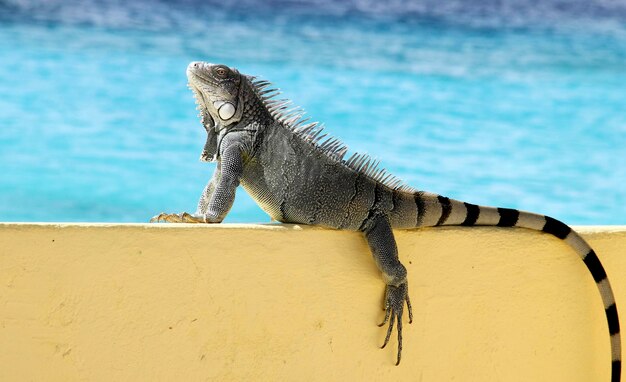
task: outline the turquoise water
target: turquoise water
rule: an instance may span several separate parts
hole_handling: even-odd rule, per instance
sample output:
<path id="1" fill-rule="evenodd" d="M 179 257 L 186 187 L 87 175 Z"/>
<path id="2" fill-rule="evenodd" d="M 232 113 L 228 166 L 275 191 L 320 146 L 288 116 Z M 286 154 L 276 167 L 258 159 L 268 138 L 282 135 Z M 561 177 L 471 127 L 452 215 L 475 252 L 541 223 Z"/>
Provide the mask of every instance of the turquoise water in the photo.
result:
<path id="1" fill-rule="evenodd" d="M 65 221 L 144 222 L 160 211 L 194 211 L 198 196 L 215 167 L 198 161 L 204 138 L 191 93 L 186 87 L 185 68 L 191 60 L 219 61 L 273 81 L 291 99 L 348 144 L 352 151 L 367 152 L 380 159 L 385 167 L 415 187 L 476 203 L 510 207 L 550 214 L 572 224 L 626 224 L 626 5 L 573 1 L 566 7 L 560 2 L 488 2 L 477 8 L 453 1 L 443 6 L 427 1 L 407 6 L 395 1 L 383 7 L 375 1 L 334 2 L 244 2 L 237 8 L 212 2 L 133 2 L 129 5 L 111 1 L 64 2 L 0 1 L 0 221 Z M 241 189 L 227 222 L 265 222 L 270 220 Z"/>

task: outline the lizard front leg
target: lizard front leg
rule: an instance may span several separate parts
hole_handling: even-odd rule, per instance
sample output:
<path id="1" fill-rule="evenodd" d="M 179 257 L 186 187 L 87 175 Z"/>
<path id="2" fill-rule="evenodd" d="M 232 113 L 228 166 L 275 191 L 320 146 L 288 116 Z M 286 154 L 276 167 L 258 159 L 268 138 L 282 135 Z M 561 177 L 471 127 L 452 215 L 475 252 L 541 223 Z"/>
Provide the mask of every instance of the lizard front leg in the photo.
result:
<path id="1" fill-rule="evenodd" d="M 224 148 L 212 178 L 206 186 L 200 198 L 196 212 L 192 214 L 185 212 L 178 214 L 172 214 L 162 213 L 152 218 L 149 222 L 159 222 L 163 221 L 177 223 L 177 222 L 196 223 L 218 223 L 222 221 L 232 207 L 235 197 L 236 188 L 239 184 L 243 169 L 243 163 L 242 152 L 237 144 Z"/>
<path id="2" fill-rule="evenodd" d="M 371 223 L 368 228 L 364 232 L 374 258 L 378 267 L 382 272 L 386 287 L 384 302 L 385 316 L 383 322 L 378 326 L 384 326 L 389 320 L 389 325 L 384 342 L 381 348 L 384 348 L 387 344 L 393 331 L 394 323 L 397 323 L 398 342 L 397 365 L 400 363 L 402 350 L 402 319 L 405 301 L 407 305 L 409 317 L 409 323 L 411 323 L 413 318 L 412 309 L 408 293 L 407 273 L 406 269 L 401 263 L 398 258 L 397 248 L 391 227 L 386 217 L 381 216 Z"/>

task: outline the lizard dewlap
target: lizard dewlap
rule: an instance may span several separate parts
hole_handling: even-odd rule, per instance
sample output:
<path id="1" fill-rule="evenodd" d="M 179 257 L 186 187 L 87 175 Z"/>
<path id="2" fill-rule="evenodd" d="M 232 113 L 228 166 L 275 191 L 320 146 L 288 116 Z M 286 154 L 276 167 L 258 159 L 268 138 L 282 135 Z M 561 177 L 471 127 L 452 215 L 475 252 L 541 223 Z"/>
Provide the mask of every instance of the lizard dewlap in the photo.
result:
<path id="1" fill-rule="evenodd" d="M 362 232 L 386 285 L 384 303 L 385 314 L 382 325 L 388 324 L 384 346 L 388 343 L 395 325 L 398 340 L 397 365 L 401 362 L 403 322 L 405 308 L 411 323 L 412 312 L 406 267 L 399 261 L 397 247 L 392 230 L 451 225 L 476 226 L 520 227 L 548 233 L 564 241 L 580 256 L 596 283 L 603 301 L 610 337 L 612 360 L 612 382 L 620 381 L 621 364 L 620 328 L 613 292 L 606 273 L 595 252 L 577 233 L 564 223 L 547 216 L 505 208 L 485 207 L 414 189 L 377 166 L 377 162 L 366 155 L 355 154 L 346 159 L 347 147 L 337 139 L 327 136 L 319 124 L 302 119 L 303 111 L 290 105 L 289 101 L 276 99 L 277 92 L 269 82 L 241 74 L 234 68 L 202 62 L 192 62 L 187 69 L 189 84 L 195 96 L 207 137 L 201 158 L 218 160 L 216 170 L 202 193 L 195 213 L 160 214 L 151 221 L 220 223 L 233 205 L 236 189 L 240 184 L 274 220 L 287 223 L 309 224 L 332 228 Z"/>

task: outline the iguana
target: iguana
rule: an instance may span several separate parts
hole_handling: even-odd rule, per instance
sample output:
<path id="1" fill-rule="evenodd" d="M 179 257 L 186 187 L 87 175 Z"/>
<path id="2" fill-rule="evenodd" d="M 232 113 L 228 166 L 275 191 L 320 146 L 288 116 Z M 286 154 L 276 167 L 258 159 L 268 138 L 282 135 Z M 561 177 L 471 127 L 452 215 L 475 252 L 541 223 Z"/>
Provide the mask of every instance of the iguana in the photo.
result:
<path id="1" fill-rule="evenodd" d="M 384 301 L 385 316 L 380 326 L 389 323 L 382 348 L 387 345 L 395 324 L 397 328 L 398 345 L 396 365 L 400 363 L 402 351 L 402 319 L 406 303 L 410 323 L 413 317 L 408 291 L 407 270 L 400 261 L 392 229 L 405 229 L 450 225 L 477 226 L 521 227 L 551 234 L 568 243 L 582 259 L 596 282 L 603 301 L 609 329 L 612 354 L 612 381 L 619 381 L 621 369 L 621 352 L 619 322 L 614 296 L 604 268 L 592 248 L 570 227 L 550 217 L 511 209 L 479 206 L 411 188 L 378 166 L 377 162 L 366 155 L 355 154 L 346 159 L 347 147 L 338 140 L 324 134 L 322 126 L 303 117 L 303 111 L 286 100 L 277 99 L 278 91 L 267 81 L 243 74 L 229 66 L 193 61 L 187 68 L 189 87 L 193 91 L 207 138 L 201 157 L 201 161 L 217 161 L 216 170 L 202 193 L 195 213 L 159 214 L 150 221 L 205 223 L 219 223 L 224 219 L 234 202 L 236 188 L 241 185 L 270 217 L 279 222 L 305 224 L 363 232 L 386 286 Z"/>

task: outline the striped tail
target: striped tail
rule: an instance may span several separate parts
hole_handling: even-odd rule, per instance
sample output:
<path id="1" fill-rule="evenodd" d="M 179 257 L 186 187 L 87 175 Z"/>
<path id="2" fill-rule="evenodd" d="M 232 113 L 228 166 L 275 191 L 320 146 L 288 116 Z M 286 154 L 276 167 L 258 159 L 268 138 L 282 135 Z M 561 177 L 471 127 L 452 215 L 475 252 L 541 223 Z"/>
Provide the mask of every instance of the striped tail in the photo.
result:
<path id="1" fill-rule="evenodd" d="M 613 292 L 603 266 L 594 251 L 581 236 L 564 223 L 547 216 L 505 208 L 484 207 L 447 198 L 439 195 L 426 193 L 417 193 L 414 198 L 420 198 L 422 210 L 421 217 L 418 221 L 418 226 L 439 226 L 444 225 L 479 226 L 518 227 L 540 231 L 551 234 L 564 241 L 572 247 L 584 262 L 596 283 L 603 301 L 610 335 L 612 358 L 612 382 L 619 382 L 621 371 L 621 348 L 619 320 Z"/>

